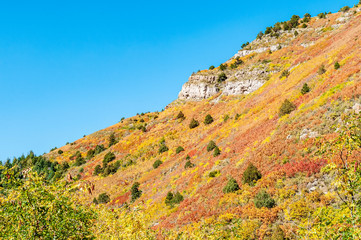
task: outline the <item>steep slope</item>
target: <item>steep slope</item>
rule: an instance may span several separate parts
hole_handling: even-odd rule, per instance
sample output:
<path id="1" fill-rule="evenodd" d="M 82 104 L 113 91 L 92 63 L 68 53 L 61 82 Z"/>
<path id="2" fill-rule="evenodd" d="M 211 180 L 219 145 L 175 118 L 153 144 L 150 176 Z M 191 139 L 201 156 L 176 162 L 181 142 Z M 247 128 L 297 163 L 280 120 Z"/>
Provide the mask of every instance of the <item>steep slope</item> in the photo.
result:
<path id="1" fill-rule="evenodd" d="M 292 239 L 302 219 L 290 216 L 289 207 L 304 200 L 307 208 L 314 209 L 332 202 L 330 177 L 319 172 L 327 163 L 327 159 L 317 157 L 317 137 L 326 138 L 334 136 L 333 125 L 338 124 L 342 112 L 353 111 L 359 113 L 361 100 L 361 16 L 359 8 L 328 15 L 324 18 L 312 17 L 305 28 L 301 24 L 290 30 L 280 30 L 277 36 L 264 35 L 241 50 L 221 67 L 201 71 L 192 75 L 179 94 L 179 98 L 161 112 L 143 114 L 126 119 L 110 127 L 87 136 L 61 148 L 50 152 L 44 156 L 52 161 L 67 162 L 72 166 L 68 172 L 73 178 L 79 174 L 79 184 L 81 188 L 94 186 L 90 192 L 78 192 L 87 204 L 92 204 L 93 198 L 104 192 L 110 195 L 110 206 L 119 207 L 127 204 L 142 206 L 144 212 L 151 214 L 152 220 L 147 226 L 165 231 L 171 229 L 179 231 L 198 227 L 203 224 L 226 223 L 238 218 L 251 221 L 243 227 L 252 229 L 257 238 L 263 238 L 271 234 L 272 225 L 281 224 L 284 233 Z M 262 173 L 262 177 L 254 187 L 242 183 L 242 176 L 250 162 Z M 276 208 L 257 208 L 252 200 L 264 188 L 276 201 Z M 108 165 L 118 162 L 119 170 L 108 169 L 106 174 L 93 175 L 97 165 L 103 166 L 103 159 L 109 151 L 116 156 Z M 89 151 L 98 145 L 104 145 L 105 150 L 88 158 L 82 166 L 74 166 L 77 150 L 84 159 Z M 184 200 L 171 208 L 164 203 L 169 191 L 183 195 Z M 289 114 L 280 117 L 279 110 L 286 98 L 296 105 L 296 109 Z M 237 193 L 224 193 L 223 190 L 230 178 L 234 178 L 242 189 Z M 134 182 L 140 182 L 141 197 L 131 203 L 131 188 Z M 207 146 L 213 140 L 220 150 L 220 155 L 215 156 L 213 151 L 207 152 Z M 306 82 L 311 91 L 303 95 L 300 90 Z M 109 137 L 113 133 L 118 142 L 109 147 Z M 199 127 L 189 128 L 192 119 L 199 120 Z M 214 120 L 211 124 L 205 124 L 204 120 L 209 113 Z M 152 167 L 157 159 L 163 163 L 157 168 Z M 228 79 L 219 80 L 222 71 Z M 180 111 L 186 117 L 176 119 Z M 188 160 L 195 166 L 185 167 Z M 175 152 L 180 145 L 185 151 Z M 335 70 L 336 61 L 341 66 Z"/>

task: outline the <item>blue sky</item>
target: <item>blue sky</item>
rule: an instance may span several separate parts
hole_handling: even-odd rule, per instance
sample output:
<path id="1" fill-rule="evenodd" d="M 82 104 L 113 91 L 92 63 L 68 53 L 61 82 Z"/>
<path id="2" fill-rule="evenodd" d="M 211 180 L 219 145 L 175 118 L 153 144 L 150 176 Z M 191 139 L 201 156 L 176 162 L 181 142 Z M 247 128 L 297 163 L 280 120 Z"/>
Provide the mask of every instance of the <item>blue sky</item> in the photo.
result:
<path id="1" fill-rule="evenodd" d="M 352 6 L 356 1 L 317 0 L 291 1 L 187 1 L 64 1 L 5 1 L 0 6 L 0 160 L 27 153 L 32 149 L 37 155 L 48 151 L 55 146 L 59 147 L 78 138 L 116 123 L 123 117 L 129 117 L 137 113 L 160 110 L 177 98 L 177 94 L 192 72 L 222 63 L 234 55 L 244 42 L 252 41 L 258 32 L 279 21 L 287 21 L 294 14 L 302 16 L 307 12 L 314 16 L 321 12 L 334 12 L 346 5 Z"/>

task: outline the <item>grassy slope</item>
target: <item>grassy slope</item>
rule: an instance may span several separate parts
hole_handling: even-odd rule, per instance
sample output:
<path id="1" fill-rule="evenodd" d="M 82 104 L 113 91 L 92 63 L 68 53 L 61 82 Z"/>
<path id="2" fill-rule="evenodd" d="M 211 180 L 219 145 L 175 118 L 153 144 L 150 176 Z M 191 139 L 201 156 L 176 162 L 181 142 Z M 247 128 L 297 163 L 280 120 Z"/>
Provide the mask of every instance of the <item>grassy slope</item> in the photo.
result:
<path id="1" fill-rule="evenodd" d="M 312 18 L 308 31 L 301 32 L 288 46 L 272 53 L 267 52 L 244 57 L 245 64 L 240 68 L 260 64 L 263 59 L 271 60 L 267 68 L 291 69 L 289 77 L 280 79 L 280 73 L 273 74 L 263 87 L 246 96 L 220 97 L 218 102 L 214 101 L 218 96 L 199 102 L 175 102 L 162 112 L 145 114 L 126 119 L 115 125 L 87 136 L 61 148 L 64 152 L 61 156 L 55 150 L 45 156 L 60 162 L 69 160 L 70 156 L 79 150 L 85 156 L 87 151 L 99 144 L 107 145 L 108 137 L 112 131 L 121 140 L 115 145 L 91 159 L 83 166 L 70 168 L 73 176 L 83 167 L 82 180 L 95 183 L 95 191 L 92 195 L 83 193 L 89 204 L 94 197 L 103 192 L 109 193 L 112 200 L 111 205 L 117 206 L 129 201 L 129 191 L 133 182 L 138 181 L 143 192 L 141 197 L 136 203 L 145 205 L 148 212 L 153 214 L 154 220 L 150 225 L 157 223 L 157 227 L 166 228 L 179 227 L 189 223 L 230 213 L 243 218 L 258 219 L 265 225 L 272 223 L 284 217 L 284 212 L 290 202 L 297 201 L 295 193 L 301 193 L 306 183 L 319 176 L 318 172 L 325 161 L 314 157 L 316 139 L 299 140 L 300 133 L 305 127 L 324 136 L 332 136 L 331 126 L 342 112 L 360 100 L 361 34 L 361 13 L 354 14 L 349 22 L 337 29 L 330 28 L 343 13 L 335 13 L 324 19 Z M 116 174 L 107 177 L 93 176 L 92 172 L 97 164 L 101 165 L 104 155 L 109 151 L 114 152 L 118 160 L 127 161 L 132 158 L 136 164 L 120 169 Z M 276 200 L 277 208 L 257 210 L 251 200 L 261 188 L 265 188 Z M 250 161 L 263 173 L 263 177 L 253 189 L 241 184 L 242 174 Z M 170 209 L 163 203 L 166 195 L 169 190 L 181 192 L 185 200 L 177 207 Z M 231 175 L 236 180 L 244 191 L 240 194 L 224 194 L 222 190 Z M 289 99 L 296 104 L 297 110 L 282 118 L 278 116 L 279 107 L 285 99 Z M 221 150 L 221 156 L 215 157 L 205 149 L 210 140 L 214 140 Z M 163 137 L 170 151 L 158 154 L 159 142 Z M 311 87 L 311 92 L 305 95 L 300 95 L 300 90 L 305 82 Z M 187 153 L 196 167 L 188 169 L 184 169 Z M 201 123 L 199 127 L 191 130 L 188 125 L 193 117 Z M 211 114 L 215 121 L 208 126 L 203 123 L 206 114 Z M 153 169 L 152 163 L 159 158 L 164 162 L 159 168 Z M 180 110 L 187 116 L 184 121 L 174 119 Z M 208 177 L 209 171 L 220 170 L 220 175 L 214 178 Z M 316 72 L 323 63 L 327 72 L 321 75 Z M 135 128 L 147 122 L 147 133 Z M 306 48 L 299 45 L 312 41 L 316 44 Z M 334 70 L 334 64 L 337 60 L 342 65 L 339 70 Z M 178 154 L 174 152 L 179 145 L 186 150 Z M 227 121 L 223 121 L 225 114 L 230 117 Z M 239 119 L 234 119 L 237 113 L 242 115 Z M 289 197 L 285 197 L 285 193 L 292 191 Z"/>

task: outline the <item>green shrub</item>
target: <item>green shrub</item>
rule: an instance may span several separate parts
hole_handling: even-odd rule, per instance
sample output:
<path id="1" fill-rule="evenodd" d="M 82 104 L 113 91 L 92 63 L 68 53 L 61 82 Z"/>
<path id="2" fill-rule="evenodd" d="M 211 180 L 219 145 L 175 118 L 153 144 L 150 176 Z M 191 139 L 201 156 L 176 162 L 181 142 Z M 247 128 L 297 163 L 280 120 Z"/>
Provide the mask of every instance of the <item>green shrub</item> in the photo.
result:
<path id="1" fill-rule="evenodd" d="M 98 203 L 106 203 L 110 202 L 110 198 L 108 194 L 106 193 L 101 193 L 100 195 L 99 193 L 98 199 Z"/>
<path id="2" fill-rule="evenodd" d="M 120 168 L 121 163 L 122 162 L 118 161 L 114 164 L 110 164 L 106 166 L 103 170 L 103 176 L 108 176 L 108 175 L 116 173 L 119 168 Z"/>
<path id="3" fill-rule="evenodd" d="M 195 128 L 199 126 L 199 122 L 193 118 L 190 123 L 189 126 L 190 130 L 191 129 Z"/>
<path id="4" fill-rule="evenodd" d="M 242 182 L 245 184 L 249 184 L 250 186 L 254 186 L 256 181 L 259 181 L 257 180 L 261 179 L 262 175 L 256 167 L 251 163 L 250 163 L 247 168 L 244 172 L 242 178 Z"/>
<path id="5" fill-rule="evenodd" d="M 245 42 L 247 43 L 243 43 L 241 46 L 242 49 L 248 46 L 249 44 L 249 42 Z"/>
<path id="6" fill-rule="evenodd" d="M 283 116 L 290 113 L 296 109 L 296 106 L 291 102 L 287 99 L 282 103 L 282 104 L 279 111 L 279 115 L 282 116 Z"/>
<path id="7" fill-rule="evenodd" d="M 167 194 L 165 201 L 165 203 L 168 207 L 169 204 L 170 206 L 174 197 L 173 193 L 172 193 L 170 190 Z"/>
<path id="8" fill-rule="evenodd" d="M 185 164 L 184 168 L 186 169 L 189 168 L 193 168 L 195 165 L 192 163 L 191 162 L 189 159 Z"/>
<path id="9" fill-rule="evenodd" d="M 183 151 L 184 151 L 184 148 L 182 146 L 178 146 L 176 150 L 176 154 L 178 154 Z"/>
<path id="10" fill-rule="evenodd" d="M 260 39 L 258 40 L 262 39 L 262 38 L 264 34 L 262 31 L 258 33 L 256 39 Z"/>
<path id="11" fill-rule="evenodd" d="M 212 140 L 208 143 L 207 147 L 207 151 L 209 152 L 213 150 L 217 147 L 215 142 Z"/>
<path id="12" fill-rule="evenodd" d="M 290 74 L 291 73 L 287 70 L 285 70 L 281 73 L 280 78 L 280 79 L 284 77 L 286 77 L 287 78 Z"/>
<path id="13" fill-rule="evenodd" d="M 114 133 L 111 133 L 108 140 L 109 144 L 108 147 L 110 147 L 114 145 L 118 142 L 116 138 L 115 137 Z"/>
<path id="14" fill-rule="evenodd" d="M 307 24 L 303 23 L 301 27 L 303 28 L 307 28 Z"/>
<path id="15" fill-rule="evenodd" d="M 98 204 L 98 201 L 96 197 L 95 198 L 94 196 L 93 201 L 94 204 Z"/>
<path id="16" fill-rule="evenodd" d="M 93 149 L 89 149 L 91 150 L 88 150 L 86 157 L 88 159 L 90 159 L 94 156 L 95 152 Z"/>
<path id="17" fill-rule="evenodd" d="M 74 165 L 76 166 L 80 166 L 86 163 L 86 161 L 83 157 L 79 156 L 76 158 L 76 161 Z"/>
<path id="18" fill-rule="evenodd" d="M 216 171 L 212 171 L 209 173 L 209 177 L 213 178 L 217 176 L 218 174 L 219 176 L 220 171 L 218 170 L 214 170 Z"/>
<path id="19" fill-rule="evenodd" d="M 209 113 L 205 118 L 204 122 L 206 125 L 210 124 L 214 121 L 211 115 Z"/>
<path id="20" fill-rule="evenodd" d="M 58 150 L 58 154 L 60 155 L 64 152 L 62 150 Z"/>
<path id="21" fill-rule="evenodd" d="M 275 200 L 271 198 L 269 194 L 264 190 L 260 190 L 262 191 L 258 192 L 256 196 L 255 195 L 254 203 L 257 208 L 261 208 L 264 207 L 269 208 L 273 208 L 275 205 Z"/>
<path id="22" fill-rule="evenodd" d="M 84 168 L 80 168 L 79 172 L 82 173 L 84 172 Z"/>
<path id="23" fill-rule="evenodd" d="M 156 160 L 153 164 L 153 168 L 155 169 L 159 167 L 163 162 L 162 161 L 158 159 L 159 160 Z"/>
<path id="24" fill-rule="evenodd" d="M 319 67 L 318 72 L 318 74 L 321 75 L 325 73 L 326 71 L 325 66 L 323 64 Z"/>
<path id="25" fill-rule="evenodd" d="M 220 83 L 226 80 L 227 78 L 226 74 L 223 72 L 221 72 L 218 76 L 217 82 L 218 81 Z"/>
<path id="26" fill-rule="evenodd" d="M 221 153 L 220 149 L 216 146 L 214 150 L 213 155 L 215 157 L 219 156 Z"/>
<path id="27" fill-rule="evenodd" d="M 298 32 L 296 30 L 294 33 L 295 38 L 296 37 L 298 36 Z"/>
<path id="28" fill-rule="evenodd" d="M 225 64 L 220 64 L 220 66 L 219 67 L 221 71 L 224 71 L 227 67 L 227 65 Z"/>
<path id="29" fill-rule="evenodd" d="M 61 170 L 65 172 L 66 170 L 70 168 L 69 164 L 67 163 L 69 162 L 63 162 L 60 167 Z"/>
<path id="30" fill-rule="evenodd" d="M 340 67 L 340 64 L 337 62 L 335 62 L 334 67 L 337 71 Z"/>
<path id="31" fill-rule="evenodd" d="M 324 13 L 319 13 L 318 16 L 320 19 L 326 18 L 326 14 Z"/>
<path id="32" fill-rule="evenodd" d="M 311 91 L 310 90 L 310 89 L 307 83 L 304 83 L 304 84 L 301 90 L 301 94 L 303 95 Z"/>
<path id="33" fill-rule="evenodd" d="M 182 111 L 180 111 L 177 116 L 176 119 L 179 119 L 184 120 L 185 118 L 185 116 Z"/>
<path id="34" fill-rule="evenodd" d="M 105 147 L 102 145 L 97 145 L 94 150 L 94 155 L 96 155 L 100 153 L 105 150 Z"/>
<path id="35" fill-rule="evenodd" d="M 213 70 L 215 68 L 212 64 L 209 68 L 209 70 Z"/>
<path id="36" fill-rule="evenodd" d="M 97 165 L 94 170 L 93 175 L 97 176 L 98 175 L 103 172 L 103 171 L 100 165 Z"/>
<path id="37" fill-rule="evenodd" d="M 103 161 L 103 168 L 105 168 L 109 162 L 113 161 L 116 157 L 114 153 L 110 152 L 109 152 L 104 156 Z"/>
<path id="38" fill-rule="evenodd" d="M 233 178 L 229 179 L 229 180 L 226 186 L 224 187 L 223 192 L 225 193 L 229 193 L 234 192 L 240 190 L 240 188 L 237 182 L 234 178 Z"/>
<path id="39" fill-rule="evenodd" d="M 186 157 L 186 160 L 190 160 L 190 156 L 188 154 Z"/>
<path id="40" fill-rule="evenodd" d="M 229 115 L 227 114 L 226 114 L 223 119 L 224 123 L 225 122 L 229 119 Z"/>
<path id="41" fill-rule="evenodd" d="M 131 190 L 131 201 L 133 202 L 141 196 L 142 192 L 143 191 L 139 190 L 139 186 L 140 186 L 139 182 L 136 182 L 132 185 Z"/>
<path id="42" fill-rule="evenodd" d="M 341 12 L 346 12 L 350 10 L 350 7 L 349 6 L 345 6 L 343 7 L 338 11 Z"/>
<path id="43" fill-rule="evenodd" d="M 158 152 L 161 153 L 168 151 L 170 149 L 164 144 L 166 143 L 161 143 L 163 144 L 160 144 Z"/>
<path id="44" fill-rule="evenodd" d="M 168 192 L 165 200 L 165 204 L 168 206 L 174 207 L 173 206 L 175 205 L 173 204 L 178 204 L 184 200 L 184 197 L 178 192 L 175 194 L 171 193 L 173 192 Z"/>

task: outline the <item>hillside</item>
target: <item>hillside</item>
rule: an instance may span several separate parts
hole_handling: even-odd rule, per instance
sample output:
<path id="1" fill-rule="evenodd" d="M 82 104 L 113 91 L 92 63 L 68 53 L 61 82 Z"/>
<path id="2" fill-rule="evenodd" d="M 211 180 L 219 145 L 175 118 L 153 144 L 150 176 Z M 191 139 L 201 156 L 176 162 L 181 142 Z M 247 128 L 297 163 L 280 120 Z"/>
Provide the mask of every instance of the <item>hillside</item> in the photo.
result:
<path id="1" fill-rule="evenodd" d="M 137 229 L 149 229 L 160 239 L 269 239 L 297 239 L 302 237 L 325 239 L 340 222 L 335 223 L 328 228 L 318 226 L 322 209 L 343 209 L 335 183 L 338 179 L 337 172 L 326 169 L 334 169 L 338 162 L 337 154 L 331 155 L 321 152 L 326 142 L 339 137 L 346 116 L 353 116 L 358 119 L 361 109 L 361 6 L 330 14 L 322 14 L 314 17 L 292 18 L 289 22 L 276 24 L 240 50 L 221 66 L 193 73 L 183 87 L 177 100 L 169 104 L 163 112 L 145 113 L 132 117 L 47 153 L 43 157 L 62 166 L 66 163 L 70 166 L 59 173 L 46 171 L 45 176 L 63 178 L 79 187 L 76 193 L 83 205 L 96 207 L 105 205 L 123 214 L 137 209 L 138 217 L 134 217 L 134 231 L 130 238 L 141 239 Z M 261 174 L 261 179 L 245 183 L 244 171 L 253 164 Z M 96 205 L 93 200 L 103 193 L 107 193 L 111 199 L 108 203 Z M 132 188 L 135 182 L 139 182 L 140 197 L 132 201 Z M 360 149 L 356 147 L 349 156 L 349 161 L 360 160 Z M 233 178 L 240 189 L 223 190 Z M 359 231 L 360 222 L 348 225 L 355 231 Z M 258 206 L 256 200 L 261 197 L 267 204 Z M 285 100 L 289 100 L 289 105 L 280 110 Z M 97 236 L 110 238 L 105 231 Z M 339 214 L 331 211 L 335 220 Z M 212 140 L 215 144 L 212 149 L 209 144 Z M 338 228 L 335 234 L 344 234 Z M 183 196 L 176 201 L 176 194 Z M 342 214 L 350 213 L 346 209 Z"/>

